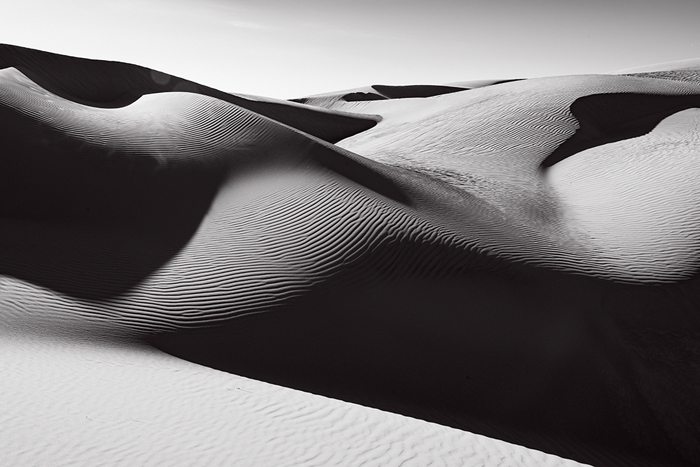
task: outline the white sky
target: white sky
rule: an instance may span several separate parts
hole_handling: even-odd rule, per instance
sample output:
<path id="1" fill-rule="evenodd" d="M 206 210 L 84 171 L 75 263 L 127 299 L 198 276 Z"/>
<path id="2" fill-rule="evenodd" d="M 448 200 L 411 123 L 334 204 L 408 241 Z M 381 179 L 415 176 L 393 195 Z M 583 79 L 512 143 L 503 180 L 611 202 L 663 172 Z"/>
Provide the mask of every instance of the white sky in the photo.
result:
<path id="1" fill-rule="evenodd" d="M 125 61 L 164 71 L 227 91 L 283 98 L 296 97 L 374 84 L 436 84 L 477 79 L 499 79 L 583 73 L 601 73 L 648 64 L 700 57 L 700 0 L 232 0 L 0 0 L 1 15 L 0 42 L 84 57 Z"/>

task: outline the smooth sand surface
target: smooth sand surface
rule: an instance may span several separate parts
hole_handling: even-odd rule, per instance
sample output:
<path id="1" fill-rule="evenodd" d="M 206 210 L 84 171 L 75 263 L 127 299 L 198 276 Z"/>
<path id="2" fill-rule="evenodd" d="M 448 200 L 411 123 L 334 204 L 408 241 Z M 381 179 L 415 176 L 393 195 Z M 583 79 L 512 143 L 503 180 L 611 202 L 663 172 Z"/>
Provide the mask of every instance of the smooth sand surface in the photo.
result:
<path id="1" fill-rule="evenodd" d="M 1 338 L 3 389 L 0 395 L 0 463 L 9 466 L 291 466 L 367 465 L 372 466 L 532 466 L 547 465 L 572 467 L 579 464 L 519 446 L 427 422 L 276 386 L 199 366 L 143 346 L 45 335 L 9 334 L 3 329 Z"/>
<path id="2" fill-rule="evenodd" d="M 471 465 L 574 465 L 562 457 L 596 465 L 693 465 L 698 462 L 699 324 L 697 172 L 698 84 L 637 77 L 595 75 L 524 80 L 429 97 L 350 102 L 332 98 L 325 109 L 258 98 L 216 96 L 213 91 L 150 88 L 141 79 L 146 76 L 161 87 L 166 78 L 139 67 L 74 59 L 5 46 L 0 57 L 17 65 L 0 69 L 0 112 L 5 150 L 0 157 L 0 327 L 10 390 L 4 391 L 0 453 L 10 465 L 115 465 Z"/>

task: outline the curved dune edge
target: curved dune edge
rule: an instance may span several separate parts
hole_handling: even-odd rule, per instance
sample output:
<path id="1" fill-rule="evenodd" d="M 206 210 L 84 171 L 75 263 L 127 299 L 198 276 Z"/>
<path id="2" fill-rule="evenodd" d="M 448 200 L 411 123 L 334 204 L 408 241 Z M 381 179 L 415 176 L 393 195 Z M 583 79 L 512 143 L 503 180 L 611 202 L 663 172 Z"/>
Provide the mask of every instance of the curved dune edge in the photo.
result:
<path id="1" fill-rule="evenodd" d="M 311 105 L 322 108 L 333 109 L 338 102 L 340 106 L 344 102 L 357 102 L 379 100 L 433 97 L 472 89 L 518 81 L 523 79 L 507 79 L 493 80 L 476 80 L 436 85 L 374 85 L 327 93 L 320 94 L 299 98 L 289 99 L 289 101 Z"/>
<path id="2" fill-rule="evenodd" d="M 345 398 L 362 397 L 369 404 L 412 413 L 463 428 L 475 418 L 482 429 L 597 463 L 645 465 L 638 448 L 648 449 L 648 466 L 679 456 L 696 457 L 695 435 L 697 381 L 694 369 L 678 374 L 668 362 L 694 360 L 698 277 L 683 281 L 674 276 L 659 285 L 658 274 L 619 269 L 615 275 L 592 274 L 609 263 L 586 263 L 589 243 L 561 243 L 568 204 L 537 203 L 549 180 L 529 192 L 549 151 L 575 133 L 576 119 L 568 111 L 577 97 L 615 90 L 675 95 L 694 95 L 698 87 L 631 78 L 579 77 L 504 84 L 501 88 L 451 94 L 423 100 L 355 103 L 352 108 L 374 109 L 385 118 L 373 129 L 343 142 L 376 160 L 368 160 L 233 104 L 195 93 L 153 93 L 120 108 L 87 107 L 52 94 L 13 69 L 2 70 L 1 118 L 8 126 L 0 187 L 8 192 L 1 199 L 0 316 L 5 327 L 25 335 L 33 331 L 67 332 L 67 339 L 97 344 L 96 336 L 147 341 L 176 355 L 217 368 L 222 357 L 228 371 L 266 372 L 282 380 L 297 375 L 318 392 L 351 389 Z M 690 128 L 683 112 L 680 122 L 659 126 L 670 141 L 684 141 Z M 449 157 L 466 154 L 471 165 L 458 166 Z M 561 167 L 582 159 L 586 150 L 562 161 Z M 529 94 L 540 107 L 525 105 Z M 482 118 L 484 126 L 463 117 Z"/>
<path id="3" fill-rule="evenodd" d="M 241 465 L 310 466 L 347 465 L 386 466 L 520 466 L 545 465 L 574 467 L 580 464 L 537 451 L 430 423 L 264 383 L 202 367 L 142 346 L 85 340 L 81 341 L 35 336 L 6 334 L 3 329 L 1 336 L 3 387 L 0 398 L 3 409 L 0 417 L 0 461 L 3 465 L 42 466 L 84 465 L 97 466 L 128 465 Z"/>
<path id="4" fill-rule="evenodd" d="M 173 258 L 185 246 L 199 227 L 222 185 L 230 180 L 259 170 L 284 171 L 303 165 L 332 172 L 400 203 L 405 197 L 393 182 L 349 154 L 341 154 L 289 128 L 234 105 L 205 96 L 188 93 L 161 93 L 144 96 L 129 106 L 112 109 L 89 108 L 46 93 L 16 70 L 1 70 L 6 83 L 1 92 L 6 106 L 1 110 L 8 132 L 3 142 L 7 150 L 0 159 L 0 212 L 4 219 L 2 255 L 0 271 L 84 299 L 102 299 L 125 293 Z M 71 229 L 70 222 L 84 227 Z"/>
<path id="5" fill-rule="evenodd" d="M 685 70 L 700 69 L 700 58 L 681 60 L 652 64 L 636 67 L 624 69 L 613 72 L 613 74 L 647 73 L 648 72 L 659 72 L 681 70 Z"/>
<path id="6" fill-rule="evenodd" d="M 617 94 L 597 94 L 578 98 L 570 108 L 579 125 L 576 133 L 559 146 L 542 161 L 541 166 L 547 168 L 575 154 L 590 148 L 637 137 L 647 134 L 664 119 L 673 114 L 694 107 L 700 107 L 700 94 L 687 96 L 672 96 L 626 93 Z"/>
<path id="7" fill-rule="evenodd" d="M 341 98 L 347 102 L 365 101 L 372 100 L 384 100 L 388 98 L 380 94 L 373 93 L 369 92 L 355 92 L 351 93 L 345 94 Z"/>
<path id="8" fill-rule="evenodd" d="M 507 256 L 549 265 L 615 280 L 637 282 L 669 282 L 694 277 L 696 267 L 678 268 L 674 262 L 676 253 L 656 250 L 661 256 L 655 261 L 633 265 L 622 259 L 616 259 L 614 251 L 602 249 L 588 239 L 585 232 L 572 228 L 561 215 L 562 207 L 540 167 L 594 144 L 600 145 L 619 139 L 642 135 L 671 113 L 696 105 L 700 88 L 693 83 L 600 75 L 532 79 L 432 98 L 426 101 L 382 101 L 347 103 L 339 108 L 379 114 L 384 118 L 375 128 L 341 141 L 339 146 L 388 165 L 424 174 L 484 200 L 523 230 L 520 235 L 528 240 L 526 246 L 517 239 L 505 241 L 480 238 L 482 246 Z M 577 121 L 576 112 L 581 113 L 582 122 Z M 576 260 L 568 260 L 570 254 L 576 255 Z M 686 136 L 676 135 L 680 143 Z"/>
<path id="9" fill-rule="evenodd" d="M 619 257 L 626 257 L 628 263 L 643 262 L 651 264 L 661 258 L 674 264 L 676 268 L 697 272 L 700 267 L 700 236 L 696 226 L 700 225 L 700 212 L 696 201 L 700 195 L 697 179 L 700 173 L 700 97 L 685 102 L 676 100 L 665 101 L 669 108 L 660 107 L 657 117 L 673 112 L 679 103 L 692 108 L 667 116 L 646 134 L 587 149 L 552 166 L 546 176 L 565 209 L 568 223 L 588 233 L 601 247 L 615 251 Z M 654 254 L 660 250 L 667 250 L 667 255 Z M 605 135 L 604 125 L 599 125 L 600 132 Z M 654 124 L 653 119 L 640 127 Z"/>
<path id="10" fill-rule="evenodd" d="M 429 97 L 463 91 L 468 89 L 462 87 L 439 85 L 405 85 L 401 86 L 381 85 L 372 85 L 371 87 L 376 91 L 385 96 L 391 99 L 404 98 Z"/>
<path id="11" fill-rule="evenodd" d="M 290 101 L 328 109 L 335 109 L 336 103 L 341 104 L 345 102 L 358 102 L 378 100 L 383 100 L 425 98 L 469 90 L 469 87 L 457 85 L 372 85 L 349 90 L 327 93 L 301 98 L 290 99 Z"/>
<path id="12" fill-rule="evenodd" d="M 0 68 L 15 67 L 42 87 L 66 99 L 86 105 L 111 108 L 128 105 L 144 94 L 163 92 L 191 92 L 210 96 L 240 106 L 329 142 L 336 142 L 353 134 L 366 130 L 376 124 L 376 117 L 325 111 L 321 109 L 270 99 L 247 99 L 233 94 L 229 94 L 197 83 L 154 70 L 130 64 L 72 57 L 0 43 Z"/>

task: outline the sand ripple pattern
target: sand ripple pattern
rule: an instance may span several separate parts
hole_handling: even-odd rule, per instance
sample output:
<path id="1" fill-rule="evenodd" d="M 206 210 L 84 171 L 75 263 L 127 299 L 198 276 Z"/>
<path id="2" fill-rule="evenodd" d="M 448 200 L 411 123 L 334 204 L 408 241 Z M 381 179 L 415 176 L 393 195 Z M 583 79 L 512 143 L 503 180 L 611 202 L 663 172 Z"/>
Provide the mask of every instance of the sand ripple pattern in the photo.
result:
<path id="1" fill-rule="evenodd" d="M 597 250 L 609 252 L 609 260 L 620 268 L 639 269 L 638 274 L 642 274 L 645 268 L 664 272 L 672 277 L 675 271 L 696 271 L 700 265 L 700 209 L 697 203 L 700 193 L 698 182 L 700 175 L 700 109 L 692 109 L 677 113 L 665 119 L 650 133 L 644 136 L 609 144 L 584 151 L 555 165 L 547 175 L 553 188 L 566 207 L 567 223 L 587 233 L 597 245 Z"/>
<path id="2" fill-rule="evenodd" d="M 653 357 L 633 358 L 635 333 L 594 312 L 598 303 L 632 296 L 637 302 L 673 293 L 675 284 L 698 273 L 700 209 L 696 208 L 700 117 L 696 108 L 670 116 L 648 135 L 585 150 L 543 171 L 542 161 L 578 130 L 570 108 L 578 97 L 615 92 L 678 95 L 700 94 L 698 84 L 617 76 L 564 77 L 522 81 L 429 98 L 348 103 L 346 109 L 384 117 L 379 125 L 336 146 L 233 103 L 193 92 L 166 92 L 144 95 L 124 106 L 108 108 L 81 104 L 49 92 L 12 67 L 0 70 L 0 112 L 12 150 L 0 155 L 3 194 L 20 193 L 16 199 L 0 198 L 0 326 L 4 373 L 12 385 L 0 395 L 7 409 L 0 414 L 0 454 L 7 465 L 114 465 L 231 465 L 324 465 L 574 465 L 569 461 L 444 427 L 255 382 L 170 357 L 140 344 L 148 337 L 208 327 L 219 330 L 248 315 L 293 308 L 319 291 L 348 301 L 365 292 L 400 293 L 416 283 L 416 297 L 448 290 L 446 303 L 427 306 L 412 322 L 416 327 L 437 317 L 467 325 L 458 329 L 417 332 L 418 337 L 448 336 L 443 348 L 472 338 L 454 360 L 461 375 L 467 362 L 486 375 L 473 394 L 492 404 L 491 384 L 525 402 L 522 413 L 538 412 L 537 397 L 564 388 L 587 404 L 587 388 L 609 387 L 608 371 L 622 382 L 609 392 L 622 401 L 616 407 L 633 414 L 640 407 L 656 413 L 608 419 L 642 424 L 667 409 L 665 399 L 655 396 L 666 374 L 653 372 Z M 685 400 L 669 402 L 672 414 L 659 429 L 688 458 L 699 454 L 692 442 L 695 416 Z M 476 385 L 449 376 L 426 387 L 450 386 L 446 398 L 463 403 L 462 390 Z M 581 415 L 568 399 L 547 406 L 546 430 L 558 426 L 558 408 Z M 694 372 L 677 375 L 679 397 L 695 400 Z M 697 292 L 684 284 L 688 302 L 673 302 L 675 317 L 697 308 Z M 673 283 L 658 294 L 619 285 Z M 493 368 L 493 362 L 505 362 L 512 374 Z M 592 374 L 590 386 L 570 388 Z M 514 389 L 513 374 L 529 387 Z M 684 356 L 694 341 L 672 354 Z M 652 343 L 663 350 L 666 336 Z"/>
<path id="3" fill-rule="evenodd" d="M 696 84 L 618 76 L 591 75 L 534 79 L 419 100 L 353 103 L 338 108 L 381 114 L 385 119 L 372 129 L 342 141 L 339 145 L 374 160 L 393 166 L 407 168 L 436 178 L 488 202 L 506 217 L 526 240 L 511 239 L 495 245 L 486 238 L 479 238 L 479 245 L 488 245 L 500 254 L 542 263 L 553 267 L 625 282 L 662 282 L 686 279 L 696 272 L 697 249 L 690 260 L 678 264 L 678 258 L 686 253 L 682 249 L 655 244 L 653 252 L 636 257 L 630 252 L 624 260 L 616 252 L 617 247 L 594 240 L 586 229 L 571 224 L 565 214 L 573 208 L 561 200 L 557 191 L 550 186 L 557 172 L 545 176 L 539 165 L 547 156 L 575 133 L 579 126 L 569 107 L 581 96 L 612 93 L 636 93 L 670 95 L 697 95 L 700 89 Z M 618 151 L 605 145 L 596 150 L 608 156 L 597 158 L 597 166 L 577 165 L 578 176 L 590 180 L 601 163 L 610 175 L 606 183 L 612 184 L 618 157 Z M 644 181 L 655 170 L 661 172 L 665 155 L 658 152 L 656 168 L 648 163 L 643 169 L 647 175 L 633 180 L 634 169 L 631 163 L 627 165 L 629 177 L 621 175 L 632 190 L 641 191 L 650 185 Z M 698 173 L 686 156 L 691 149 L 681 146 L 685 140 L 694 140 L 693 128 L 676 133 L 676 164 L 686 160 L 688 173 Z M 698 230 L 696 219 L 691 216 L 682 221 L 684 235 L 693 236 Z M 625 202 L 618 202 L 617 210 L 636 210 L 641 206 L 628 196 Z M 569 189 L 568 198 L 578 197 L 574 204 L 585 204 L 587 195 Z M 670 199 L 665 201 L 667 211 L 685 212 L 685 207 L 673 204 Z M 659 217 L 652 215 L 644 218 L 646 222 L 655 223 Z M 687 191 L 683 203 L 690 203 L 693 195 Z"/>
<path id="4" fill-rule="evenodd" d="M 202 168 L 222 175 L 217 195 L 191 238 L 166 264 L 141 281 L 138 287 L 106 301 L 57 298 L 71 314 L 81 316 L 87 321 L 112 320 L 116 326 L 150 330 L 187 325 L 202 325 L 272 308 L 308 291 L 312 285 L 327 281 L 340 272 L 351 271 L 345 280 L 367 283 L 411 277 L 441 277 L 493 267 L 493 259 L 475 250 L 475 240 L 433 223 L 417 210 L 374 193 L 351 178 L 341 177 L 317 162 L 319 152 L 342 159 L 343 155 L 321 143 L 249 111 L 209 97 L 186 93 L 167 93 L 148 95 L 125 107 L 104 109 L 73 103 L 43 90 L 14 69 L 0 71 L 7 84 L 0 95 L 6 112 L 16 112 L 31 118 L 37 132 L 52 127 L 45 148 L 69 139 L 87 157 L 110 163 L 110 158 L 152 161 L 147 170 L 154 173 Z M 11 267 L 31 276 L 33 268 L 46 269 L 46 274 L 60 276 L 63 282 L 81 284 L 81 263 L 70 264 L 42 262 L 30 267 L 11 263 Z M 130 275 L 129 264 L 97 244 L 90 252 L 101 268 L 118 268 Z M 84 225 L 79 233 L 93 239 L 128 228 L 104 219 L 107 227 Z M 71 229 L 58 222 L 51 229 Z M 499 234 L 487 226 L 485 236 Z M 94 288 L 109 286 L 98 281 Z"/>
<path id="5" fill-rule="evenodd" d="M 105 466 L 122 465 L 145 466 L 265 466 L 504 466 L 575 466 L 580 464 L 536 451 L 434 424 L 263 383 L 201 367 L 146 348 L 115 346 L 107 343 L 81 342 L 3 334 L 0 346 L 4 357 L 0 365 L 4 380 L 0 401 L 3 407 L 0 417 L 0 461 L 3 465 L 42 466 Z"/>

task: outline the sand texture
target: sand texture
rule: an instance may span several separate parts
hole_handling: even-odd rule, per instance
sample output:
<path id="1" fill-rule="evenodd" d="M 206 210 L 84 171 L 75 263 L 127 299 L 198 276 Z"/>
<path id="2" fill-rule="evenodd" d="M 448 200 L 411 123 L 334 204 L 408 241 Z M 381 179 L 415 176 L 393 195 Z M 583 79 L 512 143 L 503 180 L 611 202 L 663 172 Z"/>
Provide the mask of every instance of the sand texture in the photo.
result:
<path id="1" fill-rule="evenodd" d="M 289 101 L 225 93 L 143 67 L 68 57 L 10 46 L 0 46 L 0 117 L 4 150 L 0 154 L 0 327 L 5 388 L 0 394 L 0 463 L 10 465 L 535 465 L 686 466 L 700 464 L 700 320 L 700 208 L 700 83 L 643 76 L 588 75 L 449 86 L 376 86 Z"/>
<path id="2" fill-rule="evenodd" d="M 145 347 L 43 337 L 14 336 L 2 333 L 3 410 L 0 419 L 0 461 L 6 466 L 138 466 L 171 465 L 194 466 L 330 466 L 336 465 L 405 466 L 574 466 L 578 464 L 533 450 L 447 427 L 264 383 L 202 367 Z"/>

